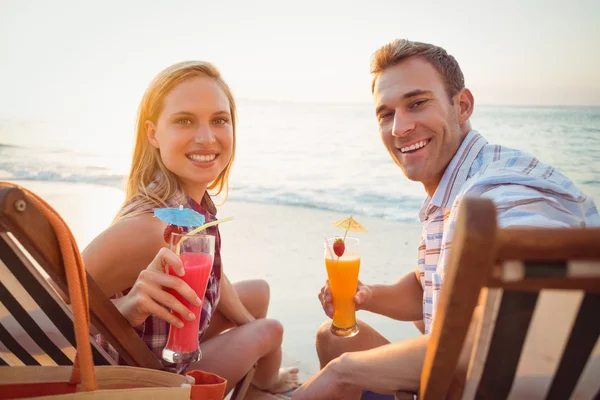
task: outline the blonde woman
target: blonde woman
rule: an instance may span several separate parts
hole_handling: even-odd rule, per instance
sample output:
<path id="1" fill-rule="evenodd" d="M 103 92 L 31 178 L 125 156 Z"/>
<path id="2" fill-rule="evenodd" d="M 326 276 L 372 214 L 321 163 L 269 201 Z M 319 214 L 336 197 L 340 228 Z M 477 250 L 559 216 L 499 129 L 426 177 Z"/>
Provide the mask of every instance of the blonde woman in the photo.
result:
<path id="1" fill-rule="evenodd" d="M 264 280 L 243 281 L 232 285 L 221 267 L 219 226 L 210 227 L 208 233 L 216 236 L 214 264 L 204 299 L 197 299 L 192 289 L 179 278 L 163 273 L 157 263 L 177 264 L 177 258 L 168 249 L 164 237 L 169 231 L 168 225 L 153 216 L 153 209 L 159 207 L 189 207 L 203 214 L 207 221 L 216 220 L 216 208 L 208 191 L 218 194 L 227 190 L 228 179 L 235 153 L 236 131 L 236 105 L 230 89 L 211 63 L 190 61 L 173 65 L 160 72 L 146 90 L 138 111 L 136 139 L 131 169 L 126 186 L 126 199 L 113 224 L 90 243 L 83 253 L 86 268 L 159 359 L 166 343 L 169 326 L 182 323 L 164 308 L 172 308 L 190 321 L 198 319 L 203 358 L 186 369 L 200 369 L 215 373 L 227 379 L 229 391 L 256 362 L 257 368 L 253 383 L 261 389 L 274 393 L 286 392 L 297 386 L 297 368 L 280 368 L 283 328 L 278 321 L 266 319 L 269 300 L 269 286 Z M 181 303 L 167 292 L 167 288 L 175 289 L 191 302 L 202 303 L 201 316 L 195 316 Z M 118 356 L 99 336 L 98 341 Z"/>

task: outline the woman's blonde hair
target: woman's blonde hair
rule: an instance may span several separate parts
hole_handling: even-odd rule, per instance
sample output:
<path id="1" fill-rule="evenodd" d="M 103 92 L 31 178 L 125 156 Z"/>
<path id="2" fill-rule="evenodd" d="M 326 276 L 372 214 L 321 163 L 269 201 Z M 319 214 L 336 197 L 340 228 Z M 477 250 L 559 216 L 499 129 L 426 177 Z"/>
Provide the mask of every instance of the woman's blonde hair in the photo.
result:
<path id="1" fill-rule="evenodd" d="M 210 63 L 201 61 L 185 61 L 173 65 L 163 70 L 155 77 L 146 90 L 139 106 L 136 127 L 136 135 L 131 168 L 125 187 L 125 202 L 117 214 L 115 221 L 127 216 L 131 216 L 146 212 L 156 207 L 164 207 L 167 201 L 178 193 L 182 188 L 176 176 L 166 168 L 161 159 L 159 150 L 150 144 L 147 137 L 145 122 L 150 121 L 156 124 L 162 110 L 164 98 L 178 85 L 188 80 L 200 77 L 207 77 L 213 79 L 220 87 L 228 98 L 233 130 L 233 145 L 232 156 L 225 168 L 214 181 L 210 183 L 207 189 L 215 191 L 213 195 L 219 195 L 224 189 L 226 199 L 228 188 L 228 179 L 235 154 L 236 140 L 236 104 L 231 90 L 216 67 Z"/>

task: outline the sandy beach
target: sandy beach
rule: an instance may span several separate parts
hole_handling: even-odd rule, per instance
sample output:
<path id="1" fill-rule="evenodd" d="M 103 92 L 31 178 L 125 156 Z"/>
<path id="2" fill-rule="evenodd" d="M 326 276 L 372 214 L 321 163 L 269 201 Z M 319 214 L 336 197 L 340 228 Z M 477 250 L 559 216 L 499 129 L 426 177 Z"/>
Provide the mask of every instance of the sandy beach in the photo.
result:
<path id="1" fill-rule="evenodd" d="M 314 345 L 316 330 L 326 318 L 316 297 L 326 278 L 323 256 L 323 236 L 340 235 L 344 232 L 332 226 L 332 222 L 348 217 L 343 214 L 306 208 L 228 201 L 219 208 L 219 218 L 233 216 L 235 220 L 221 225 L 223 269 L 232 281 L 261 278 L 269 282 L 271 289 L 271 304 L 268 317 L 280 320 L 285 327 L 284 342 L 285 363 L 297 365 L 301 368 L 301 378 L 305 379 L 318 370 L 318 361 Z M 61 214 L 72 230 L 81 249 L 110 224 L 124 197 L 123 191 L 117 188 L 79 183 L 65 183 L 34 181 L 14 181 L 41 196 Z M 367 228 L 368 232 L 355 234 L 361 241 L 362 257 L 360 279 L 367 283 L 390 283 L 415 267 L 420 230 L 419 224 L 393 222 L 356 215 L 355 218 Z M 376 328 L 392 341 L 419 334 L 412 324 L 394 321 L 359 310 L 358 316 Z"/>

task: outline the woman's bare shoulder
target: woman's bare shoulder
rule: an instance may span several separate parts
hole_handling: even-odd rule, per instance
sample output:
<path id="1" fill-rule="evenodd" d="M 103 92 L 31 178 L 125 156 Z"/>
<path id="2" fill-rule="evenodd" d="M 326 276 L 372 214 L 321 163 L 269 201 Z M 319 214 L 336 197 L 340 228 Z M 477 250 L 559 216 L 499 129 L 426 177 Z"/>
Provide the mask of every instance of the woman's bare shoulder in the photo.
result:
<path id="1" fill-rule="evenodd" d="M 161 248 L 166 246 L 162 235 L 167 224 L 154 217 L 151 213 L 147 213 L 121 219 L 112 225 L 95 238 L 85 249 L 82 254 L 87 270 L 97 282 L 107 293 L 113 294 L 132 285 L 140 271 L 146 268 Z"/>

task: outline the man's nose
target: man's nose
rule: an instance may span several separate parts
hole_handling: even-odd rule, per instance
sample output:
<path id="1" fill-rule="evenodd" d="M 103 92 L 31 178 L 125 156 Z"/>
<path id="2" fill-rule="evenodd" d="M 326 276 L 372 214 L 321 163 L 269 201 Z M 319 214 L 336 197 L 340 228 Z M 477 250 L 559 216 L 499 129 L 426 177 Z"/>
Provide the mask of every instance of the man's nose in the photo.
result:
<path id="1" fill-rule="evenodd" d="M 392 131 L 392 135 L 395 137 L 405 137 L 413 131 L 415 127 L 415 124 L 413 120 L 402 113 L 396 112 L 394 115 L 394 121 Z"/>

